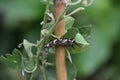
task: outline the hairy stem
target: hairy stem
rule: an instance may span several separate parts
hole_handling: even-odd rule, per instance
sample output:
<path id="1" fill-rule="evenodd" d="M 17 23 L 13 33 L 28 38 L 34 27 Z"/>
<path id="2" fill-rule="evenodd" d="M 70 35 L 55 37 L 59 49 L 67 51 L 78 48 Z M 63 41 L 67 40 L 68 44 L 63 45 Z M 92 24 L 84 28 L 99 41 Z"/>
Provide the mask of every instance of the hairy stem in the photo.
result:
<path id="1" fill-rule="evenodd" d="M 53 25 L 49 31 L 47 36 L 45 37 L 48 38 L 55 29 L 55 28 L 57 25 L 64 17 L 65 12 L 68 10 L 69 6 L 67 6 L 64 11 L 60 14 L 56 20 L 55 24 L 53 24 Z"/>
<path id="2" fill-rule="evenodd" d="M 45 23 L 43 25 L 42 28 L 45 28 L 45 24 L 47 23 L 47 14 L 49 11 L 50 0 L 47 0 L 45 13 L 43 22 Z"/>
<path id="3" fill-rule="evenodd" d="M 42 70 L 43 76 L 43 80 L 47 80 L 46 67 L 44 58 L 42 58 Z"/>
<path id="4" fill-rule="evenodd" d="M 38 60 L 37 61 L 39 61 L 39 57 L 41 53 L 41 59 L 42 57 L 41 61 L 42 63 L 42 67 L 41 71 L 42 69 L 43 80 L 47 80 L 46 69 L 45 70 L 46 67 L 44 62 L 45 60 L 44 61 L 44 56 L 42 50 L 43 52 L 43 47 L 45 39 L 46 38 L 41 35 L 41 38 L 40 43 L 39 41 L 37 45 L 39 48 L 39 51 L 37 55 Z M 45 13 L 43 22 L 45 23 L 43 25 L 42 28 L 45 28 L 45 24 L 47 23 L 47 14 L 49 11 L 50 0 L 47 0 Z M 36 62 L 38 63 L 40 62 Z M 40 45 L 41 46 L 39 46 L 39 45 Z"/>
<path id="5" fill-rule="evenodd" d="M 64 14 L 65 14 L 65 12 L 68 10 L 69 6 L 67 6 L 63 12 L 61 12 L 61 14 L 58 16 L 58 18 L 56 19 L 56 21 L 51 28 L 46 36 L 43 36 L 41 35 L 41 40 L 37 43 L 37 46 L 39 48 L 39 52 L 38 52 L 37 57 L 39 59 L 40 54 L 43 57 L 43 54 L 42 54 L 43 52 L 42 52 L 43 51 L 43 45 L 44 45 L 45 40 L 52 34 L 52 32 L 53 32 L 57 24 L 64 18 Z M 46 11 L 45 10 L 44 23 L 42 28 L 44 28 L 45 27 L 45 25 L 47 23 L 47 14 L 46 14 L 48 11 L 49 10 L 49 0 L 48 0 L 48 2 L 47 2 Z M 43 68 L 42 68 L 42 72 L 43 72 L 43 78 L 44 80 L 47 80 L 46 70 L 45 70 L 45 67 L 46 67 L 45 64 L 43 64 L 43 62 L 44 60 L 41 60 L 42 61 L 42 66 Z M 39 61 L 39 60 L 38 60 Z M 39 62 L 38 63 L 39 63 Z"/>

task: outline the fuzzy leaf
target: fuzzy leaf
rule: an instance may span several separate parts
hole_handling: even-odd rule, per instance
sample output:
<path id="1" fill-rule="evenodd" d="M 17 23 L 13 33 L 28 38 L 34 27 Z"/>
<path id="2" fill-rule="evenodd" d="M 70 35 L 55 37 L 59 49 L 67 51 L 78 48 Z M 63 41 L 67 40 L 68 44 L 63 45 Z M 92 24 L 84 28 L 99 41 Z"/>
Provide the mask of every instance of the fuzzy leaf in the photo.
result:
<path id="1" fill-rule="evenodd" d="M 77 45 L 75 45 L 73 49 L 73 47 L 68 47 L 67 49 L 69 50 L 70 54 L 76 54 L 85 53 L 89 48 L 89 46 Z"/>
<path id="2" fill-rule="evenodd" d="M 13 54 L 6 54 L 5 57 L 3 56 L 0 57 L 0 61 L 7 65 L 8 66 L 12 68 L 17 68 L 21 66 L 21 57 L 20 52 L 16 49 L 14 49 L 12 53 Z"/>
<path id="3" fill-rule="evenodd" d="M 23 43 L 23 45 L 26 51 L 28 56 L 31 58 L 33 57 L 32 51 L 31 50 L 33 46 L 36 46 L 32 43 L 31 43 L 26 40 L 24 40 Z"/>
<path id="4" fill-rule="evenodd" d="M 69 38 L 70 39 L 75 37 L 78 32 L 78 29 L 76 28 L 72 28 L 66 31 L 68 32 L 64 35 L 65 38 Z"/>
<path id="5" fill-rule="evenodd" d="M 83 37 L 84 35 L 84 38 L 88 41 L 90 41 L 91 35 L 92 25 L 84 25 L 86 26 L 82 26 L 78 28 L 80 32 L 82 35 Z"/>
<path id="6" fill-rule="evenodd" d="M 67 80 L 77 80 L 75 78 L 77 74 L 76 69 L 74 64 L 68 61 L 67 62 Z"/>
<path id="7" fill-rule="evenodd" d="M 68 49 L 66 49 L 67 55 L 68 60 L 72 63 L 72 60 L 70 52 L 69 53 Z"/>
<path id="8" fill-rule="evenodd" d="M 24 68 L 26 72 L 32 72 L 35 68 L 36 70 L 35 60 L 36 59 L 32 58 L 28 60 L 26 59 L 24 59 L 23 64 L 24 64 Z"/>
<path id="9" fill-rule="evenodd" d="M 13 55 L 14 60 L 18 62 L 17 63 L 20 67 L 21 63 L 21 57 L 23 56 L 19 55 L 22 53 L 18 50 L 16 49 L 14 49 L 12 53 Z"/>
<path id="10" fill-rule="evenodd" d="M 0 59 L 0 61 L 4 63 L 6 65 L 12 68 L 16 68 L 18 66 L 13 62 L 14 61 L 6 58 L 7 57 L 1 56 Z"/>
<path id="11" fill-rule="evenodd" d="M 74 19 L 75 20 L 73 17 L 69 16 L 65 17 L 65 24 L 66 30 L 71 29 L 74 23 Z"/>
<path id="12" fill-rule="evenodd" d="M 75 37 L 75 41 L 78 43 L 82 44 L 83 45 L 89 45 L 89 44 L 80 33 L 77 33 Z"/>
<path id="13" fill-rule="evenodd" d="M 33 46 L 34 48 L 35 44 L 31 43 L 26 40 L 24 40 L 23 43 L 25 49 L 29 58 L 25 58 L 23 59 L 23 63 L 25 71 L 30 73 L 34 71 L 35 69 L 36 71 L 37 65 L 36 67 L 36 62 L 34 57 L 35 57 L 32 52 L 31 50 Z"/>

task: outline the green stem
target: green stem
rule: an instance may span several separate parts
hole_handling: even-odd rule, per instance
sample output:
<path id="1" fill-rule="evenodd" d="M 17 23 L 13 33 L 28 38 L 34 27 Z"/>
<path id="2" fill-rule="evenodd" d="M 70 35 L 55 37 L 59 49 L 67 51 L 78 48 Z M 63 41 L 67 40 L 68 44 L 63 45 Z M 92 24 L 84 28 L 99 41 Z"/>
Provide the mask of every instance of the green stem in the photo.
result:
<path id="1" fill-rule="evenodd" d="M 45 40 L 46 39 L 51 35 L 54 30 L 56 26 L 63 18 L 66 11 L 67 11 L 69 7 L 68 5 L 58 18 L 55 23 L 51 28 L 46 36 L 42 36 L 40 41 L 38 42 L 37 47 L 39 47 L 39 51 L 40 51 L 37 56 L 38 58 L 41 53 L 42 53 L 43 47 Z M 45 19 L 46 19 L 46 18 L 45 17 Z M 45 23 L 44 22 L 44 24 L 45 24 Z"/>
<path id="2" fill-rule="evenodd" d="M 50 0 L 47 0 L 45 13 L 43 22 L 45 23 L 43 25 L 42 28 L 45 28 L 45 25 L 47 21 L 47 14 L 49 10 Z"/>
<path id="3" fill-rule="evenodd" d="M 43 80 L 47 80 L 47 77 L 45 67 L 46 69 L 45 62 L 44 63 L 45 59 L 42 51 L 43 51 L 43 47 L 45 39 L 46 38 L 42 38 L 40 43 L 38 44 L 39 46 L 38 45 L 39 49 L 39 54 L 38 52 L 37 57 L 38 61 L 37 59 L 38 62 L 37 62 L 39 65 L 39 59 L 40 59 L 42 63 L 42 67 L 41 65 L 42 69 L 41 67 L 43 78 Z M 38 57 L 41 56 L 41 58 Z"/>
<path id="4" fill-rule="evenodd" d="M 62 12 L 56 21 L 54 25 L 53 23 L 53 27 L 51 27 L 51 29 L 49 31 L 47 36 L 45 37 L 47 38 L 51 35 L 54 30 L 56 26 L 64 17 L 65 12 L 68 10 L 69 6 L 70 5 L 66 6 L 65 10 Z"/>
<path id="5" fill-rule="evenodd" d="M 37 54 L 38 61 L 39 61 L 39 57 L 41 55 L 42 56 L 42 60 L 41 61 L 42 61 L 42 72 L 43 72 L 43 80 L 47 80 L 47 75 L 46 75 L 46 71 L 45 68 L 46 68 L 46 66 L 44 61 L 45 59 L 44 59 L 44 55 L 42 53 L 44 53 L 42 52 L 43 51 L 43 47 L 45 40 L 51 35 L 54 30 L 56 26 L 62 20 L 66 11 L 68 10 L 69 6 L 66 7 L 65 10 L 61 13 L 61 15 L 58 17 L 58 19 L 56 20 L 55 24 L 51 28 L 46 36 L 43 36 L 41 35 L 41 40 L 38 42 L 37 46 L 39 48 L 39 53 Z M 45 16 L 44 16 L 44 24 L 43 24 L 43 29 L 45 26 L 46 23 L 47 23 L 47 16 L 46 14 L 49 9 L 49 0 L 47 1 L 47 7 L 46 7 Z M 38 63 L 39 63 L 39 62 Z"/>
<path id="6" fill-rule="evenodd" d="M 39 41 L 37 46 L 39 47 L 39 53 L 38 52 L 37 57 L 38 61 L 37 59 L 38 62 L 36 63 L 39 63 L 39 56 L 41 53 L 42 59 L 42 61 L 41 59 L 42 63 L 42 70 L 43 74 L 42 72 L 43 78 L 43 80 L 47 80 L 47 77 L 45 69 L 44 58 L 43 59 L 44 55 L 42 53 L 43 49 L 43 45 L 44 45 L 45 38 L 41 35 L 41 38 L 40 43 Z M 47 14 L 49 10 L 50 0 L 47 0 L 45 13 L 43 22 L 44 22 L 43 26 L 42 27 L 43 30 L 45 27 L 46 22 L 47 24 Z M 39 46 L 39 45 L 40 45 L 41 46 Z"/>
<path id="7" fill-rule="evenodd" d="M 42 70 L 43 76 L 43 80 L 47 80 L 46 70 L 46 66 L 44 62 L 44 60 L 43 58 L 42 65 Z"/>
<path id="8" fill-rule="evenodd" d="M 37 46 L 38 46 L 40 50 L 41 51 L 43 47 L 45 40 L 46 39 L 51 35 L 54 30 L 56 26 L 63 18 L 66 11 L 67 11 L 69 7 L 68 5 L 58 18 L 55 23 L 54 25 L 53 23 L 53 25 L 46 36 L 42 37 L 42 39 L 38 42 Z M 45 24 L 45 23 L 44 22 L 44 24 Z M 39 47 L 39 46 L 40 46 L 41 47 Z"/>

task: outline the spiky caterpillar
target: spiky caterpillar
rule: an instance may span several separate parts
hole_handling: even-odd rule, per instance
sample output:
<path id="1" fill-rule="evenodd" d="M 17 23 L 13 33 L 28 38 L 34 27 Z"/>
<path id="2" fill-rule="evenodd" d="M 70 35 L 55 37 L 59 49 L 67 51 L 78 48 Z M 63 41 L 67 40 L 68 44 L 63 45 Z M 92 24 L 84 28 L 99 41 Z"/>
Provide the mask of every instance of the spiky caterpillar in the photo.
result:
<path id="1" fill-rule="evenodd" d="M 61 38 L 60 39 L 56 38 L 57 39 L 52 40 L 48 43 L 44 45 L 44 48 L 49 48 L 55 46 L 71 46 L 74 47 L 72 46 L 76 44 L 77 46 L 77 42 L 73 39 Z"/>

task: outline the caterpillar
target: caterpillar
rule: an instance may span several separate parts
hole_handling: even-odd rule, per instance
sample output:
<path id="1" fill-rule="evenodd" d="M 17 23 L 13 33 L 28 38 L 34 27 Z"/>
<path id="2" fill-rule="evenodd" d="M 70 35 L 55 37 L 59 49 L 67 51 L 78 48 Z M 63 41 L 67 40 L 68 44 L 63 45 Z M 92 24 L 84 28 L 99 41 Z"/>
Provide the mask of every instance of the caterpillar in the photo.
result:
<path id="1" fill-rule="evenodd" d="M 55 46 L 71 46 L 74 47 L 72 46 L 76 44 L 77 46 L 77 42 L 73 39 L 61 38 L 60 39 L 56 38 L 57 39 L 52 40 L 48 43 L 44 45 L 44 48 L 49 48 Z"/>

